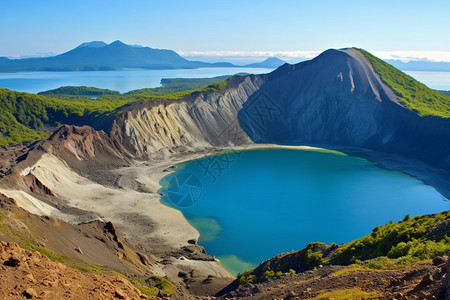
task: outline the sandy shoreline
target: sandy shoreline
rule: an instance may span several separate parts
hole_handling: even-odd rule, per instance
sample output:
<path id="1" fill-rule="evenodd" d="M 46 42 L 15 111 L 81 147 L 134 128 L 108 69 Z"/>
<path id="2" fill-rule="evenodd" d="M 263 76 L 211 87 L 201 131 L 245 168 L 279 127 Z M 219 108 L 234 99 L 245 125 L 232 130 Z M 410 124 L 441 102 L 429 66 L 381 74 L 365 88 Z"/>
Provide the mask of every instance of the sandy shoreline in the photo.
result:
<path id="1" fill-rule="evenodd" d="M 45 153 L 32 166 L 28 166 L 20 171 L 21 176 L 32 174 L 37 178 L 57 196 L 57 203 L 47 203 L 31 194 L 15 190 L 0 189 L 3 194 L 16 199 L 19 206 L 40 215 L 48 215 L 75 224 L 99 219 L 105 222 L 111 221 L 122 235 L 139 247 L 147 249 L 157 258 L 157 263 L 152 270 L 155 275 L 175 277 L 180 270 L 193 269 L 197 275 L 212 275 L 218 278 L 228 278 L 233 277 L 230 273 L 220 266 L 219 262 L 209 259 L 206 254 L 201 254 L 201 247 L 191 257 L 182 248 L 191 247 L 189 240 L 199 240 L 200 234 L 184 217 L 181 211 L 167 206 L 161 203 L 161 197 L 158 191 L 161 187 L 160 180 L 174 171 L 173 166 L 185 162 L 226 151 L 233 151 L 270 148 L 285 148 L 307 150 L 320 150 L 319 148 L 303 146 L 292 147 L 264 144 L 241 147 L 206 148 L 193 152 L 172 153 L 166 157 L 145 161 L 134 161 L 131 166 L 110 171 L 117 180 L 109 185 L 103 185 L 81 175 L 73 170 L 61 159 L 49 153 Z M 70 209 L 65 211 L 64 207 L 75 208 L 78 213 L 74 215 Z"/>

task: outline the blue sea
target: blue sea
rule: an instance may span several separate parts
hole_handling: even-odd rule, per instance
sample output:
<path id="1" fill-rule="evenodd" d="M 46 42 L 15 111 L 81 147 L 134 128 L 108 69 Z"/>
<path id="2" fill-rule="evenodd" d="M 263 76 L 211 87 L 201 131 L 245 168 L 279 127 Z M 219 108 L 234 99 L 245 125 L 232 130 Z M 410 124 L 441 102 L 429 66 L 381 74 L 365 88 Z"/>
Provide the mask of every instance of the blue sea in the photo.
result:
<path id="1" fill-rule="evenodd" d="M 36 93 L 65 86 L 87 86 L 115 90 L 122 93 L 137 89 L 158 87 L 162 78 L 205 78 L 226 75 L 233 75 L 237 73 L 252 73 L 257 74 L 270 72 L 274 69 L 256 68 L 200 68 L 196 69 L 156 70 L 130 70 L 108 71 L 90 71 L 68 72 L 28 72 L 6 73 L 0 73 L 0 87 L 22 92 Z"/>
<path id="2" fill-rule="evenodd" d="M 258 74 L 271 72 L 274 69 L 254 68 L 201 68 L 197 69 L 159 70 L 131 70 L 109 71 L 51 72 L 32 72 L 0 73 L 0 88 L 6 88 L 12 90 L 24 92 L 36 93 L 64 86 L 89 86 L 120 91 L 122 93 L 137 89 L 146 88 L 158 87 L 162 78 L 202 78 L 219 76 L 224 75 L 232 75 L 238 73 L 249 73 Z M 450 72 L 408 72 L 407 73 L 430 87 L 430 88 L 444 90 L 450 90 Z"/>
<path id="3" fill-rule="evenodd" d="M 256 266 L 262 261 L 281 253 L 304 248 L 309 242 L 344 243 L 369 234 L 374 227 L 393 221 L 401 221 L 406 214 L 413 216 L 441 212 L 450 209 L 450 202 L 433 188 L 410 176 L 380 168 L 370 161 L 333 152 L 281 149 L 267 149 L 225 153 L 189 162 L 178 166 L 176 172 L 162 179 L 163 203 L 180 210 L 191 224 L 198 229 L 201 235 L 199 243 L 205 247 L 208 253 L 220 259 L 225 268 L 235 274 Z"/>

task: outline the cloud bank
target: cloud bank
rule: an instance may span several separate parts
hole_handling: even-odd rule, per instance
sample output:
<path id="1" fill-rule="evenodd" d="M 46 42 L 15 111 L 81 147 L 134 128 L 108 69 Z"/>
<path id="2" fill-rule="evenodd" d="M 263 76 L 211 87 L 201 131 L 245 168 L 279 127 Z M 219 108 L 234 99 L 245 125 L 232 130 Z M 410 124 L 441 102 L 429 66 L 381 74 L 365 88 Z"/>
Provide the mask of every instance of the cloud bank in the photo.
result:
<path id="1" fill-rule="evenodd" d="M 246 59 L 261 60 L 270 57 L 277 57 L 284 60 L 296 60 L 309 59 L 313 58 L 323 51 L 177 51 L 180 55 L 189 59 L 192 57 L 197 58 L 202 57 L 228 59 Z M 399 60 L 404 62 L 415 61 L 448 62 L 450 62 L 450 52 L 442 51 L 370 51 L 375 55 L 385 60 Z"/>

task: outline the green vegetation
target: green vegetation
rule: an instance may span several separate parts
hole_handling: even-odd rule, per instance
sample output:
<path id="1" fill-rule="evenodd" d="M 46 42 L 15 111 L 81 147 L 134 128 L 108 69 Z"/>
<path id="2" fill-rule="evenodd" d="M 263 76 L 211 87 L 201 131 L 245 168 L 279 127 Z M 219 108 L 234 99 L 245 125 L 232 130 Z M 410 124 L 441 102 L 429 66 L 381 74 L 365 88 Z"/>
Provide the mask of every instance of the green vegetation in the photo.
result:
<path id="1" fill-rule="evenodd" d="M 299 256 L 303 256 L 304 259 L 309 268 L 313 268 L 317 267 L 320 265 L 328 264 L 328 260 L 324 259 L 323 256 L 322 250 L 321 248 L 326 244 L 314 242 L 316 243 L 311 243 L 304 249 L 300 251 L 297 255 Z"/>
<path id="2" fill-rule="evenodd" d="M 192 91 L 205 88 L 206 87 L 220 82 L 224 82 L 231 76 L 227 75 L 210 78 L 172 78 L 168 79 L 164 78 L 161 81 L 161 87 L 140 89 L 131 91 L 125 94 L 130 95 L 137 95 L 158 96 L 162 96 L 179 92 L 184 91 Z"/>
<path id="3" fill-rule="evenodd" d="M 243 273 L 238 273 L 237 275 L 237 279 L 239 283 L 239 285 L 245 285 L 243 284 L 258 282 L 257 280 L 258 278 L 253 273 L 254 269 L 250 269 L 252 270 L 248 270 Z"/>
<path id="4" fill-rule="evenodd" d="M 100 101 L 90 100 L 71 101 L 52 98 L 44 96 L 26 93 L 17 92 L 4 89 L 0 89 L 0 145 L 15 144 L 22 142 L 48 138 L 51 133 L 42 131 L 45 123 L 51 126 L 58 126 L 62 123 L 71 123 L 83 117 L 97 117 L 101 115 L 110 113 L 119 107 L 132 101 L 130 100 L 122 100 L 118 101 L 104 100 Z"/>
<path id="5" fill-rule="evenodd" d="M 419 259 L 410 257 L 404 257 L 397 259 L 392 259 L 385 257 L 379 257 L 379 258 L 362 262 L 358 262 L 347 267 L 332 274 L 332 276 L 338 277 L 339 276 L 344 276 L 356 272 L 373 272 L 385 270 L 398 270 L 403 269 L 409 267 L 413 265 L 419 261 Z"/>
<path id="6" fill-rule="evenodd" d="M 216 281 L 216 277 L 215 277 L 212 275 L 208 275 L 208 276 L 204 281 L 203 279 L 203 283 L 210 283 L 214 281 L 215 279 Z"/>
<path id="7" fill-rule="evenodd" d="M 254 269 L 245 271 L 244 273 L 238 273 L 237 278 L 239 285 L 242 285 L 248 283 L 257 283 L 265 281 L 269 279 L 277 277 L 282 275 L 282 271 L 277 271 L 271 270 L 269 266 L 268 268 L 259 278 L 255 275 L 253 273 Z"/>
<path id="8" fill-rule="evenodd" d="M 318 296 L 312 299 L 318 300 L 331 299 L 372 299 L 377 298 L 382 296 L 380 293 L 376 292 L 365 292 L 358 289 L 344 289 L 342 290 L 338 290 L 330 292 L 324 292 Z"/>
<path id="9" fill-rule="evenodd" d="M 164 293 L 169 294 L 173 294 L 176 290 L 176 286 L 166 279 L 161 277 L 153 276 L 150 277 L 146 280 L 141 279 L 137 278 L 132 278 L 128 277 L 124 274 L 113 271 L 112 273 L 123 278 L 127 280 L 132 284 L 138 289 L 139 289 L 142 294 L 149 296 L 157 296 L 160 289 Z"/>
<path id="10" fill-rule="evenodd" d="M 4 223 L 4 219 L 5 217 L 3 212 L 0 212 L 0 230 L 6 234 L 10 236 L 19 238 L 22 242 L 18 243 L 23 249 L 29 250 L 34 252 L 37 251 L 42 255 L 43 255 L 54 261 L 64 262 L 68 260 L 69 258 L 65 256 L 62 256 L 51 251 L 47 249 L 37 245 L 34 241 L 22 233 L 18 231 L 13 230 L 9 225 Z"/>
<path id="11" fill-rule="evenodd" d="M 352 262 L 358 260 L 365 260 L 383 256 L 391 258 L 409 257 L 424 260 L 440 255 L 447 255 L 450 251 L 450 234 L 449 229 L 442 225 L 445 221 L 450 219 L 450 210 L 436 215 L 419 216 L 412 218 L 405 217 L 403 222 L 395 223 L 391 222 L 383 226 L 378 226 L 374 228 L 371 234 L 348 243 L 337 250 L 334 256 L 331 260 L 331 264 L 338 264 Z"/>
<path id="12" fill-rule="evenodd" d="M 274 271 L 269 268 L 268 270 L 264 272 L 262 276 L 260 277 L 258 281 L 261 282 L 265 281 L 269 279 L 277 277 L 282 275 L 282 272 L 280 271 Z"/>
<path id="13" fill-rule="evenodd" d="M 450 91 L 445 91 L 441 90 L 438 92 L 440 92 L 445 95 L 448 96 L 450 96 Z"/>
<path id="14" fill-rule="evenodd" d="M 188 95 L 194 93 L 200 93 L 221 92 L 225 89 L 227 82 L 229 78 L 228 79 L 210 84 L 206 86 L 200 83 L 205 79 L 191 79 L 198 83 L 197 85 L 203 86 L 201 88 L 185 90 L 185 88 L 192 85 L 187 85 L 181 84 L 181 88 L 176 88 L 170 85 L 168 88 L 164 87 L 159 87 L 132 91 L 125 94 L 118 95 L 105 95 L 98 98 L 97 100 L 124 100 L 145 101 L 149 101 L 161 99 L 172 100 L 179 100 Z M 181 82 L 184 81 L 181 79 L 177 79 Z"/>
<path id="15" fill-rule="evenodd" d="M 102 89 L 93 87 L 81 86 L 78 87 L 74 86 L 64 86 L 59 88 L 38 93 L 38 95 L 53 96 L 65 95 L 82 96 L 91 96 L 114 95 L 118 95 L 121 93 L 120 92 L 107 89 Z"/>
<path id="16" fill-rule="evenodd" d="M 429 88 L 423 84 L 380 59 L 361 49 L 356 49 L 360 51 L 371 64 L 384 83 L 394 91 L 398 97 L 399 101 L 407 108 L 416 112 L 422 116 L 435 116 L 443 118 L 450 118 L 450 96 Z"/>
<path id="17" fill-rule="evenodd" d="M 262 270 L 254 271 L 261 268 L 259 267 L 256 269 L 248 270 L 243 273 L 240 273 L 236 276 L 240 285 L 248 283 L 257 283 L 265 281 L 271 278 L 277 277 L 285 273 L 291 273 L 289 274 L 294 275 L 298 272 L 290 266 L 291 263 L 301 261 L 305 262 L 309 269 L 317 268 L 320 265 L 324 265 L 329 263 L 329 261 L 323 257 L 323 249 L 328 247 L 323 243 L 316 242 L 308 244 L 307 247 L 299 251 L 294 251 L 276 260 L 267 262 Z M 255 275 L 255 273 L 260 275 Z"/>

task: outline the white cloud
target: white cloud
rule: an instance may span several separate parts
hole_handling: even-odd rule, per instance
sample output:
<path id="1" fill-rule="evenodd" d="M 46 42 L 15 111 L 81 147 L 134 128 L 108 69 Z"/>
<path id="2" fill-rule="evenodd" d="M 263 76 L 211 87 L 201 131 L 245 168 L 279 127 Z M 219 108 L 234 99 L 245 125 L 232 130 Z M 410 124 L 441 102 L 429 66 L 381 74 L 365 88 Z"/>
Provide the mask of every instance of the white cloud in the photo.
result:
<path id="1" fill-rule="evenodd" d="M 450 52 L 440 51 L 373 51 L 372 53 L 377 56 L 383 59 L 389 59 L 400 60 L 404 62 L 422 60 L 420 61 L 444 62 L 450 62 Z"/>
<path id="2" fill-rule="evenodd" d="M 177 51 L 177 53 L 186 58 L 195 57 L 223 58 L 238 59 L 264 59 L 270 57 L 277 57 L 281 59 L 310 59 L 316 56 L 322 52 L 320 51 Z"/>
<path id="3" fill-rule="evenodd" d="M 320 54 L 323 51 L 177 51 L 180 55 L 189 59 L 191 57 L 202 57 L 228 59 L 248 59 L 261 60 L 270 57 L 277 57 L 284 60 L 305 59 L 310 59 Z M 421 61 L 444 62 L 450 62 L 450 51 L 446 52 L 447 51 L 372 51 L 373 54 L 383 59 L 387 60 L 389 59 L 400 60 L 404 62 L 423 60 Z"/>

